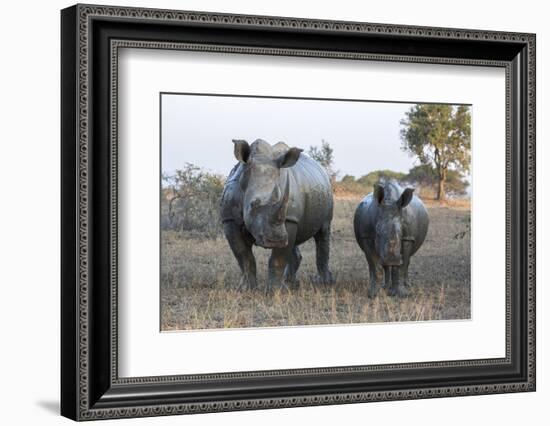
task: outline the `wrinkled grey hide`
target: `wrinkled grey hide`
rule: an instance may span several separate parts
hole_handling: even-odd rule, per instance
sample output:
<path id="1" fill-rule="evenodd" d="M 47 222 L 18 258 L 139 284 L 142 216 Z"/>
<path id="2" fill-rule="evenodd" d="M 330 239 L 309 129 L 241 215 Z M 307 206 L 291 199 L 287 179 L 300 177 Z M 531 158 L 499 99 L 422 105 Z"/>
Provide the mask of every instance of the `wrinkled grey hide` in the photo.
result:
<path id="1" fill-rule="evenodd" d="M 272 250 L 268 268 L 268 291 L 274 286 L 287 287 L 287 283 L 296 284 L 296 274 L 302 258 L 298 246 L 313 237 L 316 244 L 317 267 L 322 283 L 332 283 L 333 279 L 328 265 L 329 255 L 330 229 L 333 211 L 333 200 L 329 176 L 319 164 L 296 148 L 289 148 L 285 143 L 280 142 L 272 146 L 259 138 L 250 145 L 244 140 L 234 140 L 234 153 L 239 162 L 230 173 L 224 187 L 221 203 L 221 217 L 225 235 L 242 271 L 242 276 L 239 289 L 256 288 L 256 264 L 252 249 L 253 244 Z"/>
<path id="2" fill-rule="evenodd" d="M 413 194 L 414 189 L 410 188 L 403 189 L 400 185 L 393 181 L 374 184 L 374 192 L 369 194 L 361 201 L 356 210 L 354 220 L 354 229 L 357 242 L 366 255 L 370 273 L 370 284 L 368 292 L 369 297 L 374 297 L 377 293 L 380 286 L 386 287 L 389 295 L 403 297 L 407 295 L 410 284 L 408 278 L 408 269 L 411 256 L 420 248 L 427 234 L 429 219 L 427 211 L 421 200 Z"/>

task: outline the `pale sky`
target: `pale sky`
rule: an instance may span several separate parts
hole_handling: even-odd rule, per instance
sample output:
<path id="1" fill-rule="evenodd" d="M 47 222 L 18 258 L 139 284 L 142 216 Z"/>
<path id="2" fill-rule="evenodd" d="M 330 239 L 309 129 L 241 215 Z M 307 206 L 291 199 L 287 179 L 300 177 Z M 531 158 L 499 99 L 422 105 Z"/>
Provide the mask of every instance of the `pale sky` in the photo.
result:
<path id="1" fill-rule="evenodd" d="M 307 151 L 311 145 L 320 146 L 324 138 L 334 150 L 335 169 L 339 171 L 339 178 L 347 174 L 359 177 L 375 170 L 388 169 L 400 172 L 406 172 L 419 162 L 402 150 L 400 136 L 400 121 L 413 104 L 396 103 L 260 98 L 186 95 L 180 94 L 162 94 L 162 172 L 170 174 L 188 162 L 215 173 L 227 175 L 236 162 L 233 152 L 232 139 L 243 139 L 251 143 L 258 138 L 274 144 L 280 141 Z"/>

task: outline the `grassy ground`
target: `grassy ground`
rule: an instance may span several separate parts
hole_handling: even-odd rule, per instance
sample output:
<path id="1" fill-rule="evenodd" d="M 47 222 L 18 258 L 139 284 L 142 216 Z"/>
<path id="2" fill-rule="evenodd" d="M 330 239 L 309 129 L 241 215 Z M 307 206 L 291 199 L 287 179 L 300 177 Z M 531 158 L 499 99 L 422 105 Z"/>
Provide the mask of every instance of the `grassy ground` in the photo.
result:
<path id="1" fill-rule="evenodd" d="M 203 239 L 200 234 L 162 231 L 161 296 L 161 329 L 166 330 L 287 326 L 356 323 L 465 319 L 470 318 L 470 237 L 468 227 L 470 212 L 467 204 L 445 206 L 429 203 L 430 226 L 425 243 L 411 260 L 409 275 L 413 286 L 410 297 L 403 299 L 386 297 L 384 290 L 373 300 L 367 298 L 368 270 L 366 261 L 353 236 L 352 219 L 359 198 L 341 196 L 336 199 L 334 219 L 332 225 L 331 258 L 330 264 L 337 283 L 332 287 L 320 287 L 313 284 L 315 273 L 315 247 L 312 240 L 300 246 L 303 258 L 298 275 L 301 287 L 288 293 L 276 290 L 273 295 L 266 295 L 262 291 L 266 283 L 268 250 L 254 247 L 258 269 L 259 291 L 239 292 L 235 290 L 240 278 L 240 271 L 225 239 Z M 463 238 L 455 238 L 456 234 L 467 231 Z"/>

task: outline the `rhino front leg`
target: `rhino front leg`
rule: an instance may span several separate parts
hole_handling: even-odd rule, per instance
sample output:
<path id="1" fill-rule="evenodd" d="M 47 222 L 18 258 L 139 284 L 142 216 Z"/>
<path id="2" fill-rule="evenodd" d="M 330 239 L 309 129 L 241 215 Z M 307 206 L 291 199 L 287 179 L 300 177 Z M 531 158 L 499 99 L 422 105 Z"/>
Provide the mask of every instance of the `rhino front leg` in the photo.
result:
<path id="1" fill-rule="evenodd" d="M 284 280 L 289 286 L 293 288 L 297 288 L 299 284 L 296 275 L 300 265 L 302 258 L 299 248 L 296 245 L 292 250 L 289 262 L 285 270 L 284 275 Z"/>
<path id="2" fill-rule="evenodd" d="M 408 290 L 403 283 L 400 276 L 400 273 L 402 266 L 394 266 L 390 267 L 391 273 L 391 287 L 387 290 L 389 296 L 393 296 L 404 297 L 408 296 L 409 291 Z"/>
<path id="3" fill-rule="evenodd" d="M 368 298 L 374 298 L 378 293 L 380 287 L 384 287 L 383 278 L 383 269 L 378 259 L 371 256 L 367 255 L 367 261 L 369 266 L 370 280 L 370 284 L 368 290 Z"/>
<path id="4" fill-rule="evenodd" d="M 256 268 L 256 262 L 252 250 L 252 239 L 243 232 L 241 226 L 239 226 L 232 221 L 224 222 L 224 233 L 234 255 L 237 260 L 242 273 L 239 285 L 238 286 L 238 290 L 257 289 Z"/>
<path id="5" fill-rule="evenodd" d="M 371 250 L 367 240 L 363 240 L 363 244 L 361 246 L 365 254 L 368 265 L 370 280 L 368 291 L 368 297 L 372 298 L 376 297 L 380 287 L 384 287 L 383 280 L 383 269 L 378 257 L 373 250 Z"/>
<path id="6" fill-rule="evenodd" d="M 330 243 L 330 222 L 322 227 L 314 237 L 316 245 L 316 260 L 317 268 L 320 278 L 321 284 L 334 284 L 334 279 L 329 267 Z"/>
<path id="7" fill-rule="evenodd" d="M 408 271 L 411 255 L 414 245 L 413 241 L 404 241 L 402 243 L 402 265 L 398 266 L 393 266 L 389 268 L 391 271 L 391 286 L 388 287 L 388 294 L 391 296 L 406 297 L 409 293 L 410 284 L 408 276 Z"/>
<path id="8" fill-rule="evenodd" d="M 269 259 L 268 268 L 267 292 L 271 292 L 274 287 L 278 287 L 284 289 L 288 289 L 284 279 L 284 273 L 287 266 L 291 264 L 291 260 L 296 236 L 297 228 L 296 224 L 287 222 L 286 226 L 288 237 L 288 242 L 287 246 L 279 248 L 274 248 Z"/>
<path id="9" fill-rule="evenodd" d="M 391 287 L 391 267 L 387 266 L 385 266 L 383 267 L 384 275 L 384 281 L 382 285 L 382 287 L 386 288 L 387 289 Z"/>
<path id="10" fill-rule="evenodd" d="M 291 249 L 286 248 L 277 248 L 272 250 L 272 253 L 269 259 L 268 270 L 268 275 L 267 292 L 271 292 L 275 286 L 275 288 L 288 289 L 284 279 L 284 273 L 285 269 L 289 263 L 291 255 Z"/>
<path id="11" fill-rule="evenodd" d="M 414 242 L 410 241 L 402 241 L 402 255 L 403 263 L 401 267 L 400 275 L 402 278 L 405 287 L 411 287 L 411 284 L 409 280 L 408 273 L 411 255 L 414 246 Z"/>

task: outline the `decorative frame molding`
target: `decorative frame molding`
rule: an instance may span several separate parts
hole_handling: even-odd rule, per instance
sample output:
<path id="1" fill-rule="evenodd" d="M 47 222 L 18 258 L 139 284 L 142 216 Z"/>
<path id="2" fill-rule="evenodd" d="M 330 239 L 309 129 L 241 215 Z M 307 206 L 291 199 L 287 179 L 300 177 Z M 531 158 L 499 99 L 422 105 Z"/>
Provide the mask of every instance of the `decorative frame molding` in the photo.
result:
<path id="1" fill-rule="evenodd" d="M 77 5 L 62 11 L 62 222 L 62 415 L 78 420 L 317 405 L 527 391 L 535 391 L 535 36 L 531 34 L 256 16 L 82 5 Z M 506 224 L 506 358 L 500 359 L 466 360 L 462 361 L 213 374 L 202 375 L 119 378 L 117 364 L 117 122 L 118 49 L 123 47 L 186 50 L 282 56 L 303 56 L 342 59 L 471 65 L 502 67 L 506 69 L 506 187 L 507 201 Z M 297 47 L 272 47 L 175 40 L 160 34 L 160 41 L 134 39 L 133 33 L 117 38 L 128 22 L 138 23 L 148 32 L 176 25 L 180 28 L 225 28 L 228 32 L 271 31 L 299 39 L 300 34 L 349 35 L 350 47 L 331 50 Z M 231 379 L 248 380 L 265 389 L 270 379 L 291 378 L 296 382 L 312 376 L 327 384 L 334 375 L 350 377 L 349 391 L 307 391 L 280 391 L 274 386 L 272 396 L 257 398 L 252 394 L 220 395 L 203 400 L 187 396 L 169 400 L 161 388 L 201 384 L 211 389 Z M 437 377 L 454 368 L 465 370 L 491 366 L 509 369 L 510 380 L 485 381 L 464 385 L 441 384 L 423 387 L 398 386 L 394 389 L 371 389 L 350 384 L 363 374 L 412 370 L 438 370 Z M 437 51 L 437 44 L 453 46 L 462 53 L 461 46 L 480 46 L 471 56 L 409 55 L 384 51 L 384 40 L 427 46 L 417 49 L 423 52 Z M 352 44 L 356 37 L 376 39 L 369 51 L 355 51 Z M 100 157 L 102 170 L 109 172 L 107 181 L 91 168 L 91 156 L 96 168 Z M 108 253 L 108 265 L 98 266 L 99 245 Z M 134 393 L 137 387 L 151 396 L 141 398 Z M 93 142 L 107 136 L 108 147 Z M 513 255 L 521 257 L 519 267 L 512 263 Z M 108 229 L 108 236 L 96 233 L 102 228 Z M 108 189 L 106 198 L 99 192 L 99 188 Z M 99 283 L 99 277 L 108 278 L 107 284 Z"/>

